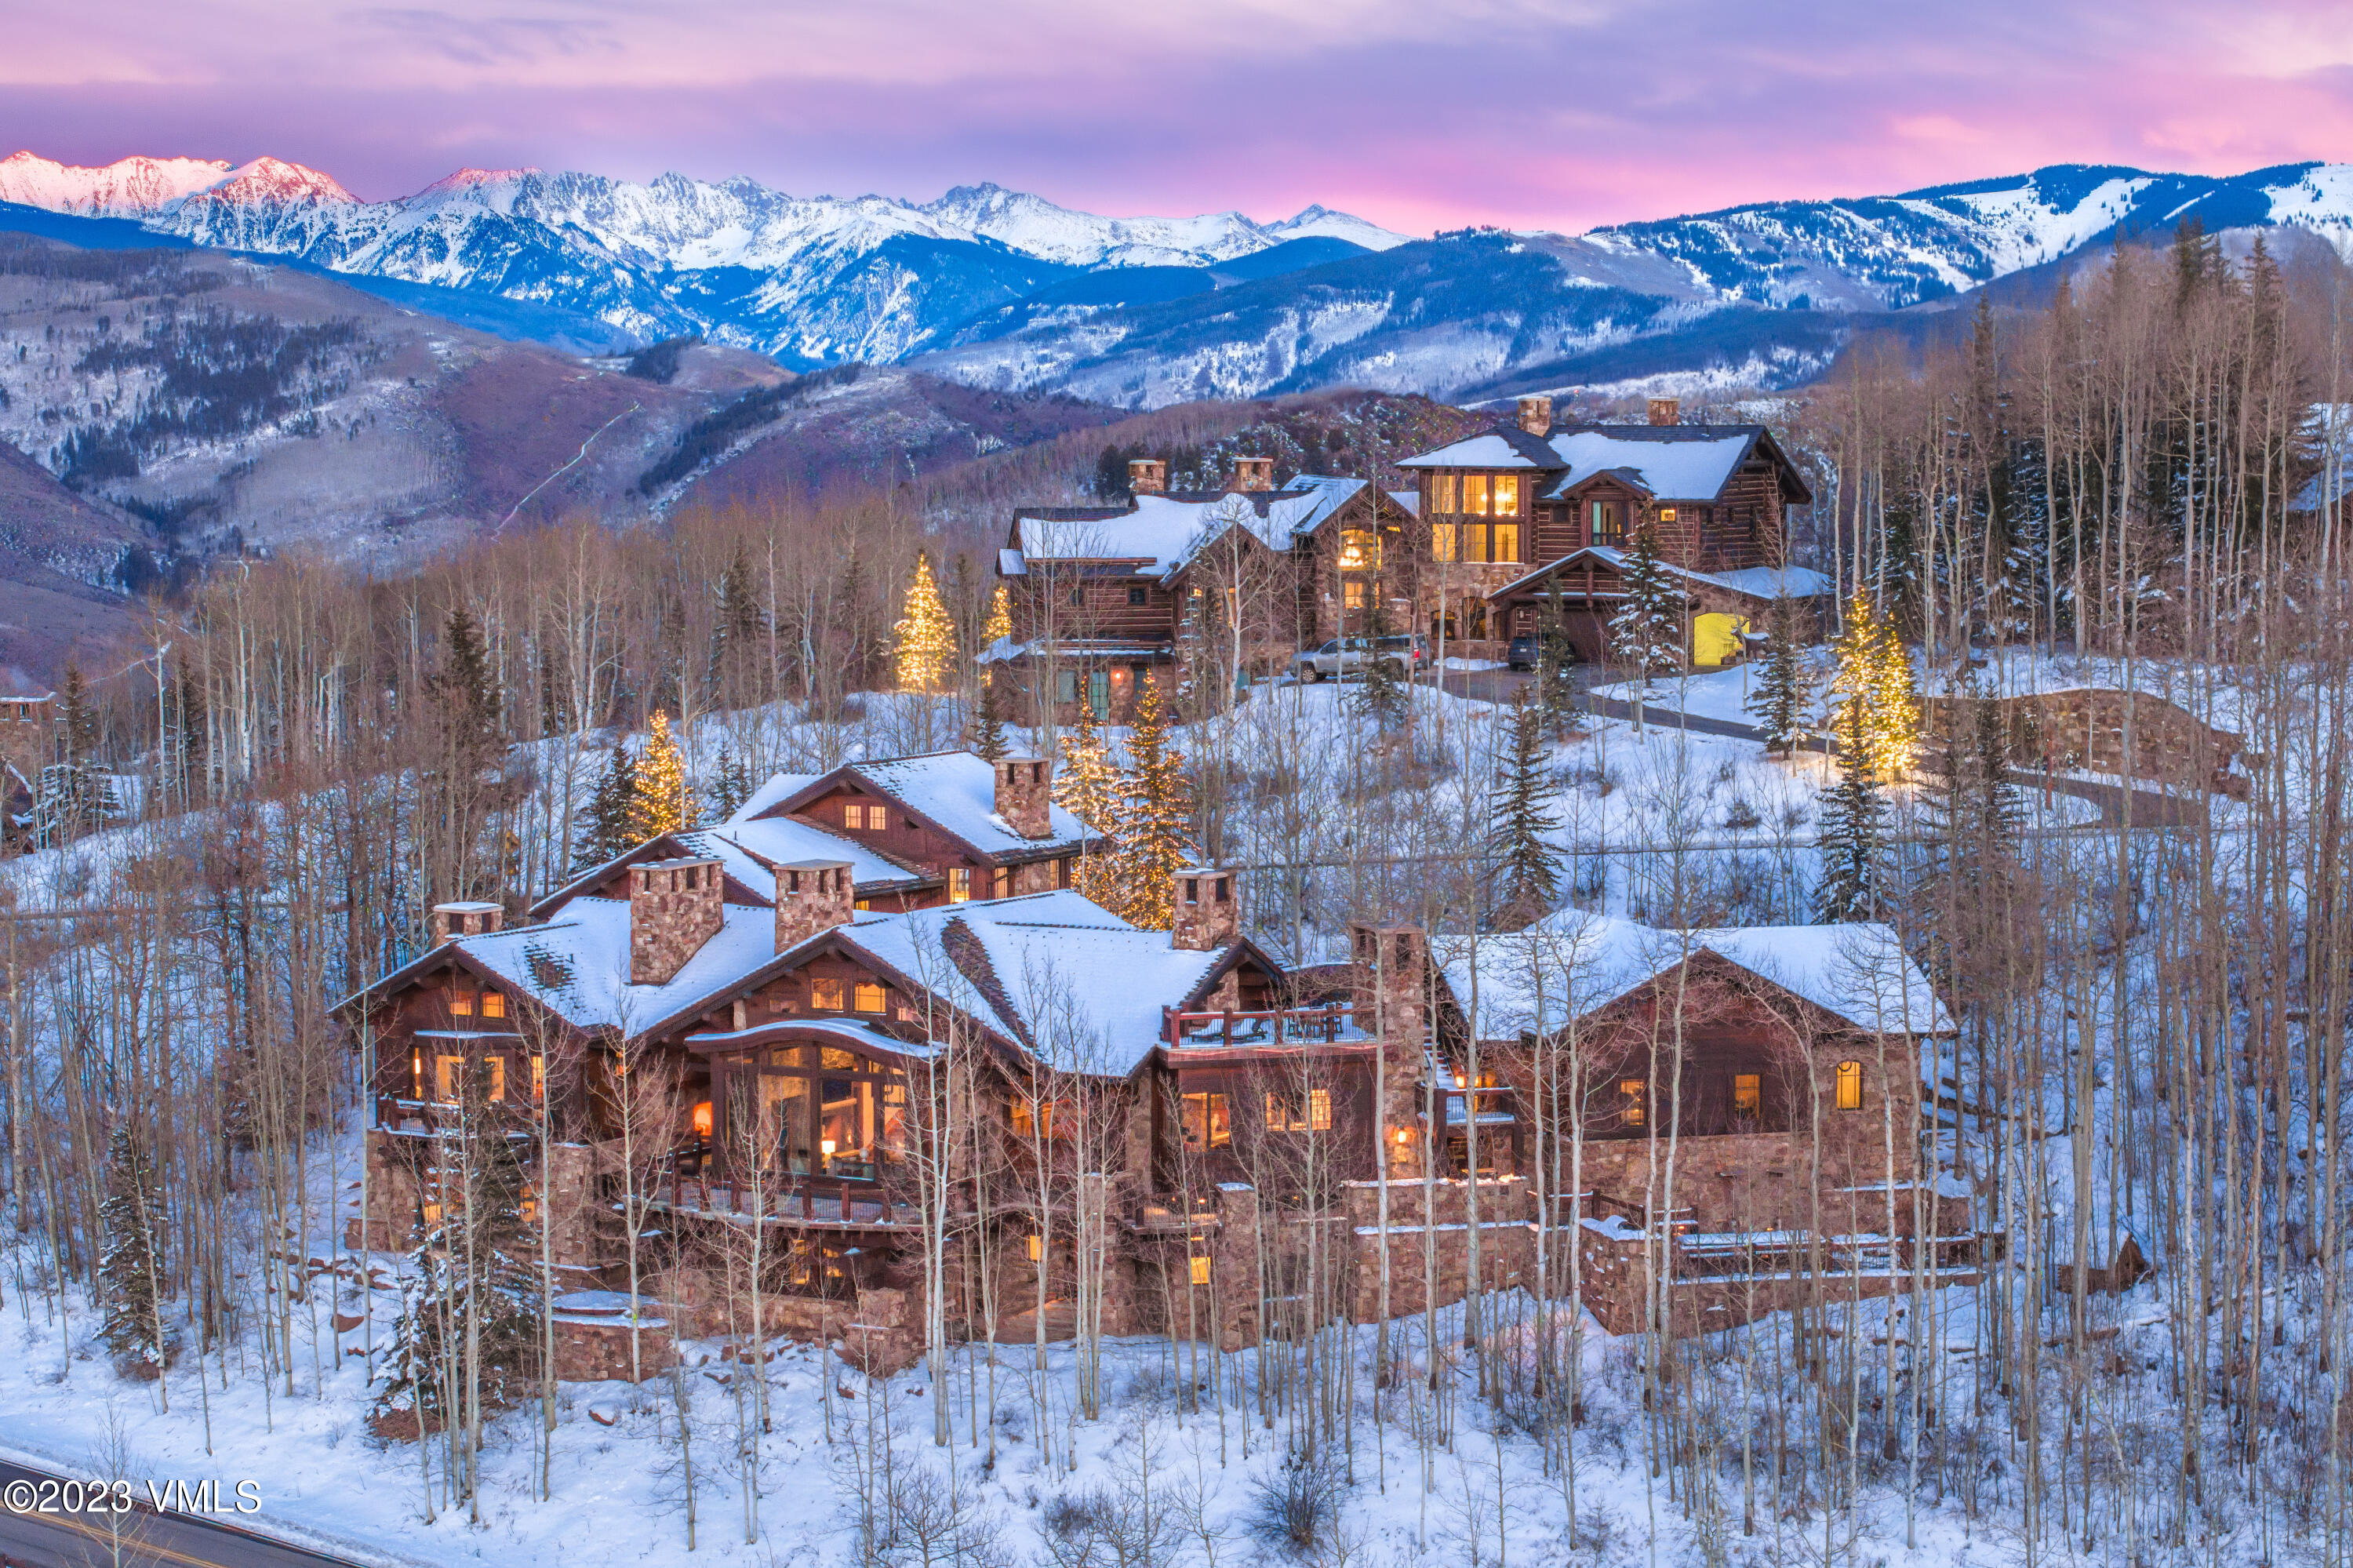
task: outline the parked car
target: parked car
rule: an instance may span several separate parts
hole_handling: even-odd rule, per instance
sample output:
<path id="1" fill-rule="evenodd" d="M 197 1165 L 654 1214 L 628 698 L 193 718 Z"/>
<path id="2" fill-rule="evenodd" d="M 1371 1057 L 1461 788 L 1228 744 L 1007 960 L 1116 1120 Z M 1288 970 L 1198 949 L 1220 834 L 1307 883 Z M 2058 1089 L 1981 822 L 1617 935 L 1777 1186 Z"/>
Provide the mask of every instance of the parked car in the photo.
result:
<path id="1" fill-rule="evenodd" d="M 1425 638 L 1416 635 L 1399 635 L 1370 639 L 1360 637 L 1335 638 L 1295 654 L 1292 664 L 1298 678 L 1306 683 L 1359 675 L 1372 660 L 1377 659 L 1398 674 L 1409 676 L 1428 667 L 1429 652 Z"/>
<path id="2" fill-rule="evenodd" d="M 1530 671 L 1535 668 L 1541 654 L 1540 638 L 1534 633 L 1514 637 L 1509 642 L 1506 656 L 1506 667 L 1513 671 Z M 1578 662 L 1579 656 L 1573 643 L 1563 641 L 1559 646 L 1561 663 L 1573 664 Z"/>

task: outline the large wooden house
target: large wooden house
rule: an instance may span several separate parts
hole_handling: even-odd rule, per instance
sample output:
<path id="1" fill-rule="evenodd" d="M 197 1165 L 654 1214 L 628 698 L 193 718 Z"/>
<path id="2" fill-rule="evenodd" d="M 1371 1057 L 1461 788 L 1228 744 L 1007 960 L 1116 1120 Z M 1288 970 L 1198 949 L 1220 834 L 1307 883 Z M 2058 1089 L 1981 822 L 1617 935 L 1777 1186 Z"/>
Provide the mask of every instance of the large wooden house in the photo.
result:
<path id="1" fill-rule="evenodd" d="M 1638 533 L 1648 529 L 1661 564 L 1685 600 L 1686 657 L 1698 667 L 1720 665 L 1742 656 L 1746 637 L 1767 609 L 1782 599 L 1816 600 L 1832 586 L 1820 574 L 1788 565 L 1788 509 L 1812 501 L 1800 474 L 1765 425 L 1683 423 L 1677 399 L 1652 398 L 1648 425 L 1555 424 L 1549 397 L 1520 398 L 1517 421 L 1403 461 L 1398 466 L 1420 475 L 1418 514 L 1430 538 L 1430 619 L 1451 636 L 1495 652 L 1504 640 L 1538 631 L 1540 607 L 1556 606 L 1563 633 L 1584 660 L 1607 658 L 1607 621 L 1624 600 L 1624 565 Z"/>
<path id="2" fill-rule="evenodd" d="M 1212 639 L 1222 650 L 1240 622 L 1243 672 L 1263 673 L 1305 642 L 1370 630 L 1382 609 L 1383 560 L 1409 560 L 1416 547 L 1412 495 L 1383 493 L 1360 478 L 1302 474 L 1275 488 L 1271 459 L 1242 457 L 1221 491 L 1169 491 L 1165 461 L 1138 459 L 1130 464 L 1131 502 L 1124 507 L 1027 507 L 1018 511 L 997 564 L 1013 608 L 1014 637 L 984 654 L 1068 719 L 1083 703 L 1100 718 L 1124 718 L 1147 677 L 1173 685 L 1187 648 Z M 1409 630 L 1402 614 L 1388 629 Z"/>
<path id="3" fill-rule="evenodd" d="M 1539 1256 L 1590 1255 L 1589 1298 L 1610 1326 L 1633 1323 L 1628 1260 L 1669 1232 L 1686 1261 L 1709 1245 L 1748 1260 L 1799 1235 L 1841 1267 L 1871 1262 L 1862 1225 L 1890 1158 L 1899 1184 L 1918 1181 L 1918 1044 L 1950 1028 L 1926 984 L 1879 930 L 1654 934 L 1621 923 L 1431 945 L 1414 927 L 1356 927 L 1349 963 L 1293 969 L 1242 936 L 1238 873 L 1199 866 L 1175 877 L 1166 931 L 1140 929 L 1066 888 L 876 907 L 851 854 L 765 863 L 692 833 L 658 843 L 509 928 L 495 904 L 437 908 L 434 946 L 341 1006 L 368 1055 L 374 1102 L 366 1204 L 353 1224 L 371 1246 L 409 1245 L 452 1202 L 446 1154 L 461 1106 L 486 1106 L 533 1148 L 533 1182 L 575 1300 L 561 1338 L 571 1375 L 617 1375 L 618 1340 L 593 1321 L 624 1260 L 621 1214 L 643 1215 L 643 1271 L 668 1319 L 704 1332 L 728 1306 L 708 1259 L 729 1234 L 767 1226 L 771 1330 L 860 1341 L 882 1363 L 916 1353 L 934 1283 L 959 1336 L 1069 1334 L 1079 1298 L 1101 1332 L 1160 1333 L 1238 1345 L 1346 1316 L 1414 1309 L 1419 1270 L 1384 1266 L 1390 1248 L 1438 1248 L 1441 1290 L 1526 1283 Z M 1556 1052 L 1577 1051 L 1584 1152 L 1575 1171 L 1562 1164 Z M 845 800 L 833 775 L 774 781 L 766 810 Z M 1668 1195 L 1645 1183 L 1661 1137 L 1680 1139 L 1682 1184 Z M 1686 1071 L 1662 1068 L 1662 999 L 1673 994 Z M 955 1230 L 954 1256 L 927 1268 L 926 1213 Z M 1310 1234 L 1337 1237 L 1313 1268 L 1291 1253 Z M 1844 942 L 1875 980 L 1858 980 L 1831 960 Z M 1713 1297 L 1675 1320 L 1708 1327 Z M 1949 1203 L 1922 1234 L 1954 1234 Z"/>

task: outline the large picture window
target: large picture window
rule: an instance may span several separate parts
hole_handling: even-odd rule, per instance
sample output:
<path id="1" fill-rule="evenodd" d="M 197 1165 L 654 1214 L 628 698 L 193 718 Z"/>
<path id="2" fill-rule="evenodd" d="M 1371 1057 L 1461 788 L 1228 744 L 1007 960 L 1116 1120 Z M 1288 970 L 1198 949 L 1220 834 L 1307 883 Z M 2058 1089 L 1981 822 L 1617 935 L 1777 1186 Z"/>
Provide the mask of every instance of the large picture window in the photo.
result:
<path id="1" fill-rule="evenodd" d="M 800 1046 L 774 1049 L 733 1061 L 729 1069 L 728 1157 L 739 1162 L 752 1148 L 771 1150 L 779 1169 L 790 1174 L 871 1180 L 878 1178 L 882 1165 L 903 1156 L 908 1131 L 909 1093 L 904 1073 L 878 1060 L 848 1050 Z"/>

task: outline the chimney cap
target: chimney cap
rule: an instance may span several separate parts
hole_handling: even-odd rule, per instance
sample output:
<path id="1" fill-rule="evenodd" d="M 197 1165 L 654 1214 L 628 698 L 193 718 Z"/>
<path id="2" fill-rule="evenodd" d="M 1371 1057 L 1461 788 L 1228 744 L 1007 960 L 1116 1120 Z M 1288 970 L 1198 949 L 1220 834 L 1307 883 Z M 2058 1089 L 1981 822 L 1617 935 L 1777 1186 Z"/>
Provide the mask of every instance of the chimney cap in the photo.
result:
<path id="1" fill-rule="evenodd" d="M 719 865 L 723 863 L 722 857 L 715 855 L 691 855 L 649 862 L 637 863 L 634 869 L 642 871 L 682 869 L 700 865 Z"/>
<path id="2" fill-rule="evenodd" d="M 854 863 L 847 860 L 834 859 L 809 859 L 780 863 L 776 869 L 786 871 L 814 871 L 832 869 L 854 870 Z"/>
<path id="3" fill-rule="evenodd" d="M 1672 426 L 1680 423 L 1680 398 L 1675 397 L 1653 397 L 1647 400 L 1648 421 L 1654 426 Z"/>
<path id="4" fill-rule="evenodd" d="M 461 914 L 486 913 L 501 909 L 503 906 L 492 901 L 455 901 L 438 904 L 430 907 L 434 913 L 457 913 Z"/>

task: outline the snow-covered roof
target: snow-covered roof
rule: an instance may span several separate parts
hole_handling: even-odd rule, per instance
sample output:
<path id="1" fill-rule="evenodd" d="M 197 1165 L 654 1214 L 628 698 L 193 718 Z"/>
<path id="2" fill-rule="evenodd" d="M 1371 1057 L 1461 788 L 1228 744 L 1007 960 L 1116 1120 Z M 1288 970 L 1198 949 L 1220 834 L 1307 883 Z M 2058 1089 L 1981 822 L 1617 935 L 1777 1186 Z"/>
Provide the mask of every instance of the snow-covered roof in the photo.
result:
<path id="1" fill-rule="evenodd" d="M 1162 1038 L 1163 1011 L 1192 999 L 1228 954 L 1226 949 L 1203 952 L 1175 948 L 1167 933 L 1140 930 L 1073 891 L 1064 890 L 895 914 L 862 914 L 832 936 L 994 1027 L 1058 1070 L 1124 1077 L 1143 1062 Z"/>
<path id="2" fill-rule="evenodd" d="M 727 873 L 773 904 L 775 897 L 774 876 L 768 867 L 818 860 L 849 862 L 856 889 L 883 888 L 924 880 L 923 873 L 900 864 L 854 840 L 791 818 L 778 817 L 730 822 L 718 827 L 676 835 L 681 842 L 721 859 Z"/>
<path id="3" fill-rule="evenodd" d="M 1137 573 L 1166 578 L 1233 528 L 1241 527 L 1271 549 L 1287 551 L 1366 487 L 1363 479 L 1302 474 L 1275 492 L 1230 492 L 1212 495 L 1147 493 L 1135 496 L 1134 509 L 1118 513 L 1091 508 L 1018 515 L 1018 546 L 1000 552 L 1000 572 L 1025 576 L 1029 561 L 1117 561 L 1135 563 Z"/>
<path id="4" fill-rule="evenodd" d="M 1661 561 L 1656 563 L 1662 574 L 1695 585 L 1711 586 L 1749 598 L 1763 599 L 1810 598 L 1831 592 L 1834 585 L 1826 576 L 1810 568 L 1758 567 L 1708 573 Z M 1630 551 L 1612 546 L 1587 546 L 1535 568 L 1487 595 L 1493 601 L 1570 567 L 1579 558 L 1588 556 L 1622 575 L 1630 558 Z"/>
<path id="5" fill-rule="evenodd" d="M 1602 472 L 1618 472 L 1630 477 L 1652 496 L 1663 501 L 1710 501 L 1720 494 L 1757 440 L 1753 431 L 1718 433 L 1711 428 L 1691 428 L 1688 438 L 1638 437 L 1600 429 L 1582 429 L 1556 435 L 1549 442 L 1567 471 L 1546 494 L 1555 497 Z"/>
<path id="6" fill-rule="evenodd" d="M 696 949 L 670 980 L 660 985 L 630 985 L 630 906 L 628 901 L 586 895 L 570 901 L 555 917 L 544 924 L 458 938 L 448 945 L 582 1030 L 610 1027 L 630 1033 L 645 1031 L 759 969 L 775 958 L 776 919 L 770 908 L 723 906 L 721 929 Z"/>
<path id="7" fill-rule="evenodd" d="M 1544 469 L 1557 465 L 1547 463 L 1541 457 L 1524 450 L 1503 431 L 1498 430 L 1461 440 L 1439 449 L 1401 460 L 1396 466 L 1408 469 Z"/>
<path id="8" fill-rule="evenodd" d="M 779 772 L 769 776 L 725 821 L 725 825 L 733 825 L 753 819 L 816 781 L 822 775 Z"/>
<path id="9" fill-rule="evenodd" d="M 996 770 L 987 761 L 969 752 L 953 751 L 848 765 L 842 771 L 976 849 L 990 854 L 1056 852 L 1081 847 L 1092 835 L 1076 817 L 1060 806 L 1050 806 L 1051 836 L 1037 841 L 1018 835 L 996 811 Z"/>
<path id="10" fill-rule="evenodd" d="M 1810 1001 L 1858 1027 L 1873 1032 L 1923 1034 L 1951 1031 L 1954 1022 L 1924 974 L 1905 953 L 1892 927 L 1876 924 L 1662 930 L 1621 918 L 1571 909 L 1552 915 L 1524 932 L 1432 940 L 1433 953 L 1451 994 L 1481 1038 L 1507 1038 L 1526 1031 L 1546 1033 L 1589 1015 L 1702 952 L 1710 953 Z"/>

